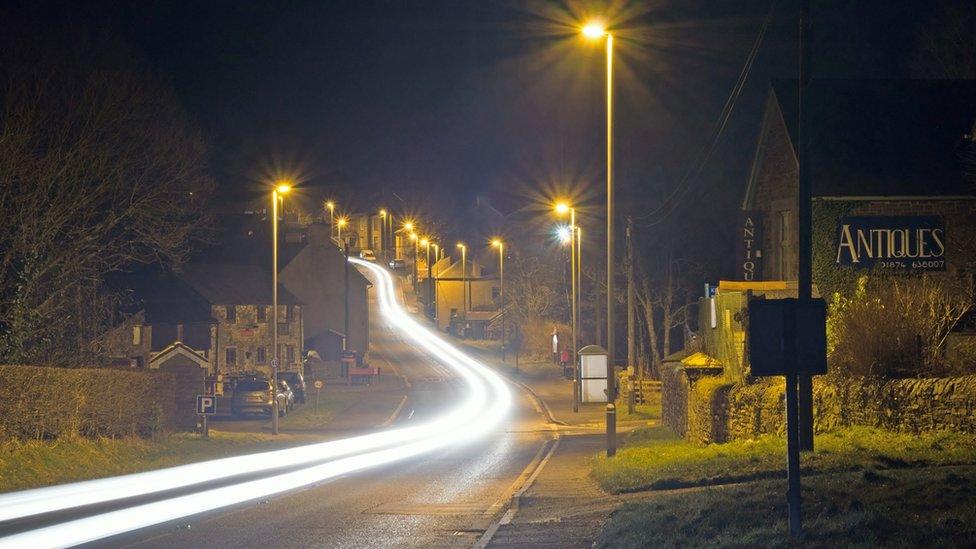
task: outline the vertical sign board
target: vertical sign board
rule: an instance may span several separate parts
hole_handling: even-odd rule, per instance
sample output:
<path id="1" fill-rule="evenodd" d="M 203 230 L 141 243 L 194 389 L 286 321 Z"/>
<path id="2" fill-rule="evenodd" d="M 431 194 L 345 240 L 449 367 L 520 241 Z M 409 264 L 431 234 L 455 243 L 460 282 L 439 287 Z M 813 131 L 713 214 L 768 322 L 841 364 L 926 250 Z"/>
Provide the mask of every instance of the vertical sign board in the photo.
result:
<path id="1" fill-rule="evenodd" d="M 754 210 L 746 210 L 741 212 L 736 227 L 736 279 L 743 281 L 757 281 L 763 279 L 762 256 L 763 219 L 760 211 Z"/>
<path id="2" fill-rule="evenodd" d="M 607 351 L 595 345 L 591 345 L 579 350 L 581 383 L 581 403 L 608 403 L 608 377 L 609 373 Z"/>
<path id="3" fill-rule="evenodd" d="M 826 305 L 823 299 L 798 300 L 791 299 L 756 299 L 749 302 L 749 323 L 748 346 L 749 361 L 752 375 L 757 377 L 795 374 L 804 375 L 826 375 Z M 787 340 L 792 336 L 792 341 Z"/>
<path id="4" fill-rule="evenodd" d="M 216 412 L 216 397 L 213 395 L 197 395 L 196 400 L 196 412 L 200 415 L 214 415 Z"/>

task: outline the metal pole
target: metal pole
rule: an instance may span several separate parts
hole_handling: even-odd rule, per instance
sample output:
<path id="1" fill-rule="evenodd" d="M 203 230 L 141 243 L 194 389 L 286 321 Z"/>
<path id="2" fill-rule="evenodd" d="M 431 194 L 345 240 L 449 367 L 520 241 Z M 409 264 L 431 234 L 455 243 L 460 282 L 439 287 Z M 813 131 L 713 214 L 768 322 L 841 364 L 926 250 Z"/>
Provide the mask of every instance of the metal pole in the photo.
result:
<path id="1" fill-rule="evenodd" d="M 349 346 L 348 343 L 350 327 L 349 314 L 349 248 L 347 243 L 344 249 L 344 257 L 345 261 L 344 266 L 344 342 L 343 350 L 347 350 Z M 361 352 L 366 350 L 360 350 Z"/>
<path id="2" fill-rule="evenodd" d="M 629 370 L 629 380 L 630 389 L 628 397 L 628 413 L 633 414 L 635 410 L 636 399 L 635 382 L 636 362 L 635 305 L 633 263 L 633 251 L 632 232 L 633 226 L 632 217 L 627 217 L 626 239 L 627 259 L 626 263 L 627 275 L 627 362 Z"/>
<path id="3" fill-rule="evenodd" d="M 279 431 L 278 416 L 278 401 L 277 396 L 279 356 L 278 347 L 278 293 L 277 289 L 278 269 L 278 193 L 276 188 L 273 192 L 273 210 L 272 220 L 273 230 L 272 234 L 273 240 L 272 299 L 272 319 L 273 351 L 272 372 L 273 383 L 272 392 L 272 435 L 277 435 Z"/>
<path id="4" fill-rule="evenodd" d="M 502 327 L 501 340 L 501 350 L 503 363 L 506 359 L 506 321 L 505 298 L 504 275 L 504 243 L 499 243 L 500 276 L 501 320 Z"/>
<path id="5" fill-rule="evenodd" d="M 614 318 L 615 295 L 614 288 L 614 219 L 613 196 L 613 149 L 612 145 L 613 109 L 612 79 L 613 69 L 613 35 L 608 33 L 606 38 L 607 128 L 607 248 L 607 326 L 608 370 L 608 400 L 606 416 L 607 450 L 607 457 L 615 456 L 616 448 L 615 424 L 616 420 L 615 400 L 616 396 L 616 372 L 614 362 L 615 353 Z"/>
<path id="6" fill-rule="evenodd" d="M 798 132 L 799 136 L 798 199 L 798 297 L 801 301 L 812 297 L 812 203 L 809 158 L 809 133 L 806 129 L 806 109 L 808 102 L 807 94 L 810 77 L 810 0 L 802 0 L 800 10 L 800 51 L 798 89 Z M 801 450 L 812 451 L 814 446 L 812 377 L 808 375 L 799 375 L 798 380 L 799 446 Z"/>
<path id="7" fill-rule="evenodd" d="M 467 306 L 467 287 L 465 274 L 466 268 L 466 246 L 461 246 L 462 260 L 461 271 L 462 293 L 462 303 L 463 317 L 466 324 Z"/>
<path id="8" fill-rule="evenodd" d="M 572 346 L 571 355 L 573 359 L 573 376 L 575 381 L 576 364 L 578 360 L 576 354 L 578 350 L 577 321 L 577 284 L 576 273 L 578 260 L 576 250 L 577 246 L 576 237 L 576 223 L 575 208 L 570 208 L 571 252 L 571 325 L 572 332 L 571 337 Z M 574 411 L 578 411 L 578 402 L 577 387 L 574 382 L 572 389 L 573 391 L 573 407 Z"/>

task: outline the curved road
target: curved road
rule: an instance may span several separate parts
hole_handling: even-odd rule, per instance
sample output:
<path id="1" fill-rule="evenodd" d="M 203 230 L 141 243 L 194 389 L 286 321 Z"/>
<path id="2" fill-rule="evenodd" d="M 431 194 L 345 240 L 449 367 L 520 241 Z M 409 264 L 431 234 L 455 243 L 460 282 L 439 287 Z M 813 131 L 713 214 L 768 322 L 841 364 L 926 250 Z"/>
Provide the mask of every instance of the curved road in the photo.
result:
<path id="1" fill-rule="evenodd" d="M 453 426 L 447 443 L 415 455 L 379 465 L 360 464 L 364 468 L 265 498 L 223 507 L 92 542 L 92 546 L 187 547 L 433 547 L 474 545 L 505 510 L 513 493 L 523 484 L 551 438 L 549 427 L 528 396 L 511 384 L 512 402 L 508 415 L 486 433 L 471 440 L 466 425 L 476 430 L 482 418 L 470 416 L 462 427 Z M 471 397 L 472 389 L 464 371 L 434 356 L 440 354 L 415 336 L 423 327 L 406 325 L 396 316 L 406 314 L 392 296 L 397 293 L 376 266 L 363 264 L 360 268 L 374 283 L 371 293 L 371 361 L 397 373 L 407 381 L 408 398 L 391 430 L 403 430 L 437 421 Z M 210 485 L 194 485 L 183 492 L 192 497 Z"/>

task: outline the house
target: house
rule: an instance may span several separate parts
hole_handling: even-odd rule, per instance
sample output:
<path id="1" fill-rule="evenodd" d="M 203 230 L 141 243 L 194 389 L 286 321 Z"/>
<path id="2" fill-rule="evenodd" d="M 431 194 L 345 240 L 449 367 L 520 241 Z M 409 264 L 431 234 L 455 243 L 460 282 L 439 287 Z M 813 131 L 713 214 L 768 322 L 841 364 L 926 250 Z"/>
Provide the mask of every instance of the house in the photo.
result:
<path id="1" fill-rule="evenodd" d="M 492 277 L 483 277 L 480 265 L 475 261 L 466 261 L 463 273 L 460 260 L 452 263 L 447 259 L 442 259 L 434 267 L 434 308 L 436 312 L 435 321 L 439 329 L 483 337 L 488 324 L 499 314 L 500 280 Z"/>
<path id="2" fill-rule="evenodd" d="M 203 297 L 176 275 L 171 273 L 145 272 L 125 276 L 113 282 L 129 303 L 127 318 L 107 336 L 106 346 L 111 363 L 135 368 L 166 369 L 194 364 L 209 374 L 214 371 L 217 328 L 218 322 L 211 314 L 211 306 Z"/>
<path id="3" fill-rule="evenodd" d="M 274 355 L 273 340 L 273 322 L 277 319 L 279 370 L 301 371 L 303 363 L 303 303 L 279 283 L 278 292 L 278 310 L 276 316 L 272 310 L 272 279 L 270 274 L 256 266 L 249 265 L 192 263 L 184 266 L 178 277 L 204 299 L 209 307 L 210 316 L 216 321 L 211 367 L 214 373 L 227 373 L 249 371 L 271 372 Z"/>
<path id="4" fill-rule="evenodd" d="M 323 360 L 336 360 L 345 338 L 345 348 L 356 350 L 365 355 L 369 349 L 369 311 L 368 294 L 369 282 L 354 265 L 348 265 L 343 253 L 330 237 L 330 227 L 323 223 L 314 223 L 301 229 L 304 236 L 298 243 L 284 245 L 282 249 L 279 279 L 284 288 L 304 304 L 305 348 L 315 350 Z M 348 332 L 346 325 L 346 297 L 347 279 L 348 283 Z"/>

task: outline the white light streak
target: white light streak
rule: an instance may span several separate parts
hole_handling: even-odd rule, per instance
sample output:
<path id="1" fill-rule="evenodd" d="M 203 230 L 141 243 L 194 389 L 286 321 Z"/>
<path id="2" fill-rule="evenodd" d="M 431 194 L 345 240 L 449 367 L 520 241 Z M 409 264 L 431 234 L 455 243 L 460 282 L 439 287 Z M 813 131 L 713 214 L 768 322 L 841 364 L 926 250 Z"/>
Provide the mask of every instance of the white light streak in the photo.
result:
<path id="1" fill-rule="evenodd" d="M 348 260 L 374 273 L 381 314 L 392 327 L 410 339 L 431 357 L 454 371 L 467 384 L 467 398 L 447 413 L 425 424 L 312 445 L 191 464 L 162 470 L 25 491 L 0 496 L 0 521 L 8 520 L 165 491 L 245 474 L 253 474 L 285 467 L 308 466 L 294 471 L 125 508 L 0 538 L 0 547 L 20 547 L 27 546 L 56 547 L 76 545 L 235 504 L 276 494 L 353 472 L 419 455 L 435 449 L 466 442 L 490 432 L 506 415 L 511 405 L 511 395 L 505 382 L 494 371 L 468 356 L 410 317 L 396 301 L 394 282 L 387 271 L 371 263 L 356 259 Z"/>

